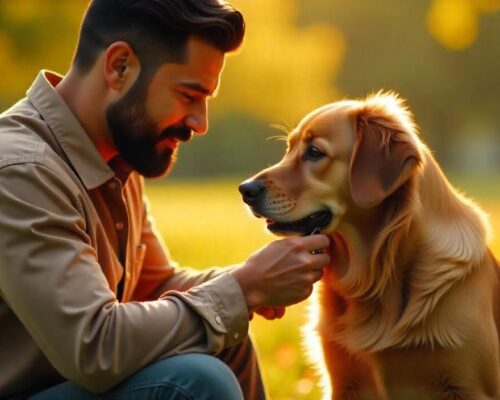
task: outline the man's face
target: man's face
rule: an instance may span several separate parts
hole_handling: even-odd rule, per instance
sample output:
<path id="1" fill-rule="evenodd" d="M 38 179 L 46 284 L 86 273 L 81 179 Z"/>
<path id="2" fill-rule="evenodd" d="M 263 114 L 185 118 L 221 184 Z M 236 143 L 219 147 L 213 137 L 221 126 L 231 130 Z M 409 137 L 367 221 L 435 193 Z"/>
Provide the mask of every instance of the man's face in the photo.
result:
<path id="1" fill-rule="evenodd" d="M 187 142 L 192 136 L 193 132 L 201 135 L 206 133 L 208 127 L 207 116 L 207 101 L 216 91 L 224 63 L 224 53 L 207 43 L 195 37 L 191 37 L 187 43 L 185 64 L 165 63 L 159 67 L 150 79 L 141 75 L 122 99 L 110 105 L 106 111 L 107 120 L 113 141 L 119 154 L 138 172 L 145 177 L 159 177 L 168 173 L 175 160 L 179 141 Z"/>

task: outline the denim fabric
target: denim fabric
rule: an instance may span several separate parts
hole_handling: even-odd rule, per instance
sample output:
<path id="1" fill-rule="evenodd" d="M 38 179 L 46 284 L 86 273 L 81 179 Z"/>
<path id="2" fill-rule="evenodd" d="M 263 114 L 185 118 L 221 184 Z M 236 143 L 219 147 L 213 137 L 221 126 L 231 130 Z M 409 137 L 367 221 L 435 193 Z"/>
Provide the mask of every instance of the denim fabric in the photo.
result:
<path id="1" fill-rule="evenodd" d="M 168 358 L 150 365 L 139 371 L 111 390 L 102 395 L 95 395 L 70 382 L 63 383 L 30 397 L 29 400 L 92 400 L 96 399 L 115 400 L 231 400 L 242 400 L 243 396 L 239 383 L 231 369 L 223 362 L 214 357 L 202 354 L 187 354 Z"/>

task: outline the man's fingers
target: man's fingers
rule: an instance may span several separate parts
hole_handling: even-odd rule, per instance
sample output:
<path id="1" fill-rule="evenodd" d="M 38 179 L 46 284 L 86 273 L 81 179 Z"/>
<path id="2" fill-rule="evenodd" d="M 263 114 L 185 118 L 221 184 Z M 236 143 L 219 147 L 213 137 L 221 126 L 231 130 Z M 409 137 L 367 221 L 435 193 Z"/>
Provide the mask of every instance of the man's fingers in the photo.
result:
<path id="1" fill-rule="evenodd" d="M 269 320 L 278 319 L 282 317 L 285 313 L 285 308 L 283 307 L 279 307 L 275 308 L 271 307 L 264 307 L 257 308 L 256 313 L 265 318 Z"/>
<path id="2" fill-rule="evenodd" d="M 321 279 L 323 275 L 324 271 L 323 268 L 321 268 L 313 271 L 315 280 L 315 282 Z"/>
<path id="3" fill-rule="evenodd" d="M 313 254 L 321 252 L 329 248 L 330 242 L 329 237 L 325 235 L 319 234 L 308 236 L 303 237 L 304 245 L 309 252 Z"/>
<path id="4" fill-rule="evenodd" d="M 275 317 L 279 319 L 283 317 L 285 313 L 286 308 L 284 307 L 280 308 L 276 308 L 275 311 Z"/>
<path id="5" fill-rule="evenodd" d="M 315 253 L 317 254 L 312 254 L 308 257 L 312 257 L 310 258 L 310 262 L 308 265 L 308 270 L 322 270 L 322 268 L 329 265 L 330 263 L 330 255 L 326 253 Z"/>
<path id="6" fill-rule="evenodd" d="M 274 308 L 269 308 L 265 307 L 267 308 L 262 308 L 259 313 L 262 316 L 267 319 L 274 319 L 275 313 L 273 309 Z"/>

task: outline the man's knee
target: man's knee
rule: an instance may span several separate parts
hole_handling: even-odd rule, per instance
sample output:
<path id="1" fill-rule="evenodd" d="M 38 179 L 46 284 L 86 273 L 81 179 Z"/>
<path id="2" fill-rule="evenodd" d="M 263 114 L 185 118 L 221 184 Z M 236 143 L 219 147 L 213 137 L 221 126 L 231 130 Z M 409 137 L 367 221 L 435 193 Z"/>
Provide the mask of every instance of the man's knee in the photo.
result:
<path id="1" fill-rule="evenodd" d="M 185 355 L 175 356 L 158 362 L 146 368 L 144 371 L 157 376 L 162 376 L 161 380 L 165 379 L 165 384 L 177 386 L 194 399 L 204 399 L 208 400 L 216 399 L 239 400 L 243 398 L 240 386 L 236 377 L 229 367 L 222 361 L 214 357 L 202 354 L 187 354 Z"/>
<path id="2" fill-rule="evenodd" d="M 201 354 L 188 354 L 168 358 L 148 365 L 131 376 L 111 390 L 100 397 L 111 400 L 119 399 L 136 400 L 150 399 L 159 400 L 169 399 L 182 400 L 243 400 L 241 388 L 234 374 L 226 364 L 217 358 Z M 36 395 L 32 398 L 39 400 L 70 399 L 87 400 L 94 399 L 95 395 L 70 382 L 65 382 Z"/>

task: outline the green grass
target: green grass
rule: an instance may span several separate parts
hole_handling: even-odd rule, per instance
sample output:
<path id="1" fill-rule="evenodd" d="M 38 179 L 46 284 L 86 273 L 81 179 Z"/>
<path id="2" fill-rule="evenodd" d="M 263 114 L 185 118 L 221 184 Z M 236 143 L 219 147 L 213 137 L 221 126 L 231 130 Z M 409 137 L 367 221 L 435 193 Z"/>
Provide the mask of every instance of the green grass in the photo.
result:
<path id="1" fill-rule="evenodd" d="M 163 185 L 148 185 L 147 190 L 152 206 L 152 213 L 155 217 L 159 229 L 169 247 L 172 257 L 181 265 L 199 268 L 228 265 L 244 261 L 252 253 L 274 238 L 264 230 L 264 222 L 251 216 L 243 204 L 237 189 L 238 181 L 218 181 L 190 182 L 174 181 Z M 280 320 L 268 321 L 256 316 L 251 324 L 252 334 L 256 341 L 262 364 L 264 377 L 272 400 L 286 400 L 319 399 L 320 393 L 314 372 L 301 350 L 301 328 L 306 320 L 306 308 L 303 303 L 287 309 L 286 315 Z M 498 186 L 499 179 L 491 179 L 491 182 L 457 178 L 452 181 L 470 195 L 475 197 L 479 203 L 490 215 L 494 231 L 500 232 L 500 192 Z M 497 234 L 492 244 L 496 254 L 500 256 L 500 239 Z"/>

